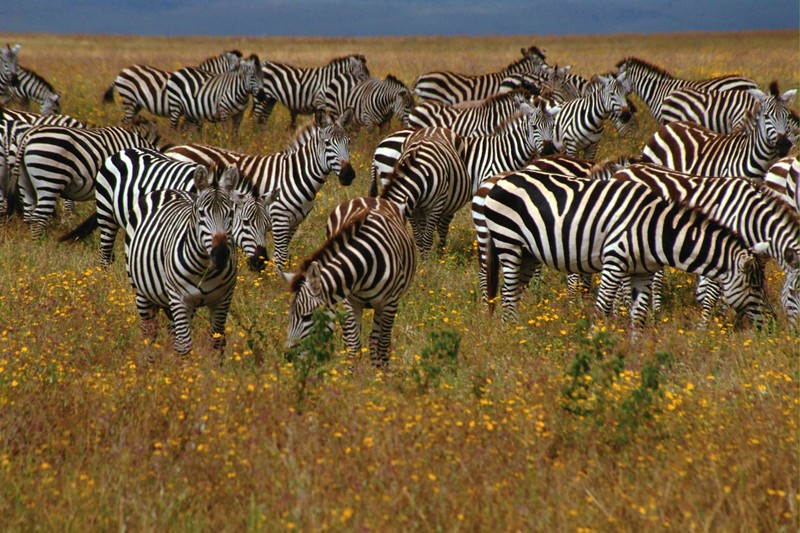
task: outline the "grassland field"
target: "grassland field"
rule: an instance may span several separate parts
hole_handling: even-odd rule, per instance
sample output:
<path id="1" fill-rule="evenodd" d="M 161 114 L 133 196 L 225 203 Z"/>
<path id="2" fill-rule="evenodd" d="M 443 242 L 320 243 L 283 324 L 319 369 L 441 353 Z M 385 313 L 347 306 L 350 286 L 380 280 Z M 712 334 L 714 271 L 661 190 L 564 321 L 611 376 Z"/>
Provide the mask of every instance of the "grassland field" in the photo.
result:
<path id="1" fill-rule="evenodd" d="M 366 357 L 350 368 L 337 331 L 331 359 L 303 368 L 284 359 L 289 296 L 286 283 L 269 268 L 258 275 L 241 264 L 223 361 L 210 346 L 207 313 L 202 309 L 193 321 L 195 348 L 187 361 L 179 362 L 164 331 L 152 345 L 143 339 L 123 260 L 104 272 L 98 266 L 98 235 L 76 245 L 58 244 L 57 237 L 85 218 L 94 206 L 80 202 L 75 214 L 58 213 L 41 240 L 31 241 L 19 216 L 0 224 L 0 529 L 7 531 L 230 531 L 325 530 L 392 531 L 797 531 L 800 524 L 798 441 L 800 339 L 780 314 L 763 330 L 733 327 L 731 316 L 721 311 L 707 329 L 696 327 L 701 312 L 693 297 L 694 277 L 669 271 L 663 312 L 653 317 L 636 343 L 629 340 L 627 315 L 602 320 L 593 316 L 591 297 L 569 304 L 564 275 L 551 271 L 521 299 L 519 323 L 506 325 L 485 313 L 479 301 L 474 233 L 466 208 L 454 220 L 447 251 L 421 263 L 395 323 L 389 371 L 377 372 Z M 597 36 L 429 37 L 343 39 L 258 37 L 158 38 L 128 36 L 0 34 L 0 43 L 21 43 L 20 64 L 39 73 L 62 93 L 62 112 L 98 125 L 119 125 L 121 104 L 103 105 L 102 95 L 121 68 L 138 62 L 173 70 L 229 49 L 302 66 L 314 66 L 348 53 L 364 53 L 373 76 L 393 74 L 410 86 L 419 74 L 437 69 L 482 74 L 514 62 L 521 48 L 534 44 L 546 50 L 549 64 L 568 65 L 583 76 L 609 72 L 619 60 L 633 55 L 693 80 L 732 73 L 747 75 L 765 87 L 775 79 L 784 91 L 800 83 L 799 32 L 787 31 L 737 33 Z M 370 156 L 383 135 L 361 131 L 351 141 L 351 160 L 358 176 L 350 188 L 330 179 L 289 247 L 293 266 L 323 242 L 325 217 L 336 204 L 366 193 Z M 208 123 L 201 131 L 170 132 L 167 119 L 157 118 L 162 134 L 172 143 L 201 142 L 261 155 L 283 149 L 290 136 L 287 111 L 278 104 L 267 127 L 253 125 L 248 113 L 235 140 L 224 127 Z M 657 126 L 642 103 L 637 134 L 621 139 L 607 127 L 597 159 L 637 153 Z M 782 272 L 772 263 L 767 271 L 772 300 L 777 309 Z"/>

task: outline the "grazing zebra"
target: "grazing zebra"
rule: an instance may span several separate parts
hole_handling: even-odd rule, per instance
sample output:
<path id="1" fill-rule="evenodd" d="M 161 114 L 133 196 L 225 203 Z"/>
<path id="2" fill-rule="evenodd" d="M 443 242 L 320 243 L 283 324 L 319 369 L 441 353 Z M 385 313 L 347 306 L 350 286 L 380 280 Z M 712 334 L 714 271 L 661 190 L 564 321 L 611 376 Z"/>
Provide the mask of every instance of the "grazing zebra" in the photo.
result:
<path id="1" fill-rule="evenodd" d="M 570 73 L 571 66 L 561 67 L 556 66 L 552 67 L 545 66 L 533 72 L 513 74 L 509 76 L 502 81 L 498 94 L 504 93 L 519 89 L 525 89 L 536 95 L 546 95 L 554 101 L 560 104 L 582 96 L 586 88 L 589 84 L 589 80 L 575 74 Z"/>
<path id="2" fill-rule="evenodd" d="M 464 161 L 473 185 L 473 193 L 484 180 L 495 174 L 520 168 L 539 155 L 551 153 L 552 147 L 552 134 L 555 116 L 560 108 L 547 108 L 542 101 L 533 106 L 523 102 L 520 106 L 520 111 L 513 115 L 490 136 L 461 137 L 464 148 Z M 407 139 L 416 130 L 401 130 L 385 138 L 376 148 L 370 168 L 370 196 L 377 196 L 379 179 L 382 187 L 386 185 Z"/>
<path id="3" fill-rule="evenodd" d="M 760 264 L 738 235 L 730 231 L 700 211 L 666 201 L 643 185 L 615 180 L 607 181 L 582 180 L 526 171 L 507 174 L 497 181 L 488 193 L 483 207 L 489 235 L 486 265 L 490 310 L 497 292 L 498 270 L 502 268 L 504 276 L 502 292 L 503 320 L 516 320 L 521 281 L 529 279 L 536 265 L 542 263 L 561 271 L 576 273 L 603 272 L 596 308 L 606 314 L 610 313 L 617 287 L 624 280 L 629 280 L 634 294 L 631 315 L 634 332 L 643 326 L 648 306 L 653 273 L 665 264 L 716 279 L 721 282 L 725 299 L 737 313 L 745 313 L 759 326 L 762 320 L 764 274 Z"/>
<path id="4" fill-rule="evenodd" d="M 800 214 L 800 155 L 792 155 L 780 159 L 770 167 L 764 179 L 765 185 L 775 192 L 783 200 Z"/>
<path id="5" fill-rule="evenodd" d="M 459 136 L 444 128 L 426 128 L 416 132 L 409 138 L 388 182 L 379 197 L 405 206 L 405 212 L 410 220 L 416 244 L 422 258 L 426 258 L 432 247 L 434 228 L 439 232 L 439 249 L 444 250 L 450 224 L 455 214 L 469 199 L 472 189 L 472 182 L 464 163 L 464 147 Z"/>
<path id="6" fill-rule="evenodd" d="M 633 124 L 631 111 L 627 103 L 626 96 L 628 91 L 624 73 L 616 77 L 596 76 L 598 86 L 587 95 L 564 103 L 556 118 L 553 139 L 557 150 L 569 156 L 577 156 L 582 150 L 584 159 L 593 161 L 603 132 L 605 119 L 610 118 L 621 134 L 627 134 Z"/>
<path id="7" fill-rule="evenodd" d="M 747 246 L 754 248 L 760 243 L 766 243 L 765 253 L 776 260 L 786 275 L 782 293 L 785 297 L 783 304 L 791 324 L 796 324 L 799 290 L 797 271 L 800 266 L 800 217 L 773 192 L 764 186 L 746 178 L 711 178 L 688 175 L 650 164 L 633 164 L 617 172 L 612 178 L 644 184 L 664 198 L 694 208 L 698 208 L 730 230 L 738 233 Z M 712 282 L 712 286 L 706 285 L 706 297 L 703 303 L 705 314 L 710 314 L 719 292 L 717 284 Z M 653 287 L 653 310 L 659 312 L 663 272 L 659 272 Z"/>
<path id="8" fill-rule="evenodd" d="M 18 53 L 22 46 L 17 44 L 12 49 L 8 43 L 5 47 L 0 48 L 0 94 L 8 93 L 11 86 L 18 84 L 18 74 L 19 68 L 18 57 Z"/>
<path id="9" fill-rule="evenodd" d="M 757 89 L 758 85 L 752 80 L 739 76 L 730 75 L 704 80 L 688 80 L 674 77 L 663 69 L 637 58 L 631 57 L 619 61 L 616 65 L 619 73 L 625 73 L 632 90 L 646 103 L 657 122 L 663 123 L 662 106 L 664 99 L 674 90 L 685 88 L 692 88 L 719 91 Z"/>
<path id="10" fill-rule="evenodd" d="M 16 83 L 8 85 L 5 91 L 0 93 L 0 103 L 5 104 L 12 102 L 16 103 L 26 108 L 30 100 L 35 101 L 40 107 L 40 114 L 58 114 L 60 111 L 60 94 L 56 92 L 50 83 L 35 72 L 23 67 L 17 67 Z"/>
<path id="11" fill-rule="evenodd" d="M 258 123 L 266 123 L 276 102 L 282 103 L 289 111 L 291 116 L 291 128 L 295 127 L 298 114 L 315 114 L 315 99 L 337 76 L 352 76 L 360 80 L 369 78 L 370 74 L 366 64 L 366 58 L 361 54 L 334 58 L 324 66 L 308 68 L 299 67 L 263 60 L 261 67 L 264 83 L 265 99 L 260 102 L 254 102 L 253 117 Z"/>
<path id="12" fill-rule="evenodd" d="M 521 103 L 528 101 L 529 93 L 525 91 L 516 91 L 494 96 L 474 105 L 455 106 L 433 101 L 422 102 L 411 110 L 407 118 L 406 126 L 413 129 L 436 127 L 447 128 L 463 137 L 491 134 L 519 110 Z"/>
<path id="13" fill-rule="evenodd" d="M 355 177 L 355 173 L 349 161 L 349 138 L 345 129 L 352 116 L 352 110 L 348 110 L 335 121 L 322 112 L 316 114 L 315 134 L 299 147 L 265 156 L 249 156 L 217 148 L 194 145 L 172 147 L 164 152 L 171 157 L 210 165 L 236 165 L 243 178 L 249 181 L 255 191 L 261 196 L 266 196 L 269 192 L 279 190 L 278 197 L 270 207 L 274 250 L 273 254 L 276 268 L 282 273 L 288 257 L 288 246 L 300 223 L 308 216 L 314 205 L 317 194 L 324 184 L 330 172 L 335 172 L 343 186 L 349 186 Z"/>
<path id="14" fill-rule="evenodd" d="M 353 108 L 354 112 L 353 126 L 357 129 L 362 126 L 366 127 L 367 131 L 373 131 L 375 127 L 379 127 L 382 131 L 386 128 L 394 115 L 401 124 L 405 124 L 408 114 L 414 106 L 413 96 L 404 84 L 394 76 L 389 75 L 383 80 L 376 78 L 362 78 L 349 75 L 343 75 L 335 77 L 323 91 L 319 93 L 316 105 L 317 109 L 322 109 L 336 118 L 347 108 Z"/>
<path id="15" fill-rule="evenodd" d="M 114 101 L 114 89 L 118 92 L 122 102 L 124 115 L 122 121 L 123 126 L 131 125 L 140 111 L 143 109 L 154 115 L 168 117 L 169 111 L 166 89 L 171 72 L 146 65 L 133 64 L 122 69 L 105 92 L 103 98 L 103 102 L 110 103 Z M 212 74 L 220 74 L 238 69 L 240 64 L 241 54 L 238 50 L 226 51 L 219 55 L 210 57 L 200 63 L 197 67 Z"/>
<path id="16" fill-rule="evenodd" d="M 56 202 L 59 196 L 76 201 L 86 201 L 94 198 L 94 178 L 106 158 L 126 147 L 138 147 L 157 148 L 159 137 L 153 124 L 139 126 L 134 130 L 115 127 L 81 129 L 43 125 L 32 128 L 20 141 L 13 179 L 21 190 L 24 208 L 23 218 L 29 225 L 31 237 L 38 238 L 43 234 L 48 219 L 53 215 Z"/>
<path id="17" fill-rule="evenodd" d="M 223 350 L 225 346 L 225 324 L 235 288 L 237 269 L 234 250 L 228 243 L 233 221 L 233 204 L 231 196 L 235 183 L 230 173 L 225 174 L 225 179 L 218 185 L 213 184 L 213 174 L 199 173 L 195 183 L 197 194 L 169 189 L 151 192 L 143 196 L 135 206 L 130 219 L 130 233 L 126 234 L 126 269 L 133 289 L 144 336 L 155 339 L 158 310 L 163 309 L 168 317 L 175 350 L 182 356 L 190 352 L 192 345 L 190 323 L 198 307 L 208 307 L 214 348 Z"/>
<path id="18" fill-rule="evenodd" d="M 782 120 L 779 114 L 772 112 L 770 104 L 778 104 L 776 99 L 767 99 L 763 105 L 758 105 L 750 112 L 738 130 L 726 135 L 716 134 L 691 122 L 673 122 L 660 127 L 646 144 L 642 153 L 642 161 L 668 167 L 674 170 L 694 175 L 724 177 L 737 176 L 763 179 L 768 169 L 777 159 L 786 154 L 791 146 L 787 136 L 790 126 L 788 120 Z"/>
<path id="19" fill-rule="evenodd" d="M 525 49 L 521 49 L 522 58 L 518 60 L 497 72 L 481 75 L 467 75 L 447 71 L 426 73 L 417 78 L 414 85 L 414 91 L 420 99 L 440 102 L 451 105 L 469 101 L 483 100 L 497 94 L 504 79 L 515 73 L 535 72 L 545 64 L 545 51 L 533 46 Z"/>
<path id="20" fill-rule="evenodd" d="M 238 69 L 220 74 L 213 74 L 195 67 L 186 67 L 171 74 L 167 82 L 166 91 L 171 127 L 177 128 L 181 115 L 188 122 L 201 126 L 203 121 L 224 122 L 230 118 L 232 122 L 232 130 L 234 134 L 238 133 L 239 126 L 248 103 L 250 93 L 257 100 L 264 99 L 263 74 L 260 68 L 260 61 L 256 55 L 252 55 L 246 60 L 242 60 Z"/>
<path id="21" fill-rule="evenodd" d="M 83 123 L 68 115 L 45 115 L 24 111 L 4 109 L 0 124 L 0 215 L 10 213 L 11 206 L 9 200 L 14 197 L 16 183 L 11 180 L 11 170 L 16 163 L 19 142 L 23 135 L 35 125 L 53 125 L 77 128 L 86 127 Z"/>
<path id="22" fill-rule="evenodd" d="M 96 211 L 77 227 L 59 238 L 63 242 L 87 237 L 96 227 L 100 227 L 100 264 L 105 269 L 113 262 L 113 250 L 117 234 L 120 229 L 128 231 L 129 218 L 138 199 L 145 194 L 156 190 L 171 189 L 194 192 L 198 174 L 208 174 L 207 166 L 189 162 L 178 161 L 152 149 L 144 148 L 127 148 L 112 155 L 105 160 L 95 179 Z M 232 235 L 236 243 L 248 257 L 251 270 L 264 270 L 266 255 L 266 232 L 270 230 L 268 207 L 276 195 L 265 198 L 255 198 L 248 183 L 239 179 L 239 173 L 236 167 L 229 167 L 224 171 L 233 174 L 236 185 L 236 191 L 233 230 Z"/>
<path id="23" fill-rule="evenodd" d="M 743 123 L 749 111 L 760 104 L 768 108 L 767 113 L 778 114 L 777 120 L 789 122 L 791 113 L 787 106 L 798 91 L 790 90 L 780 94 L 777 82 L 770 84 L 770 96 L 757 89 L 745 91 L 715 91 L 686 88 L 674 91 L 665 98 L 662 107 L 663 123 L 682 121 L 692 122 L 720 134 L 731 133 Z"/>
<path id="24" fill-rule="evenodd" d="M 416 258 L 414 248 L 406 228 L 402 208 L 389 201 L 371 198 L 353 200 L 337 207 L 328 220 L 328 238 L 322 246 L 307 258 L 291 280 L 292 295 L 289 309 L 288 348 L 307 336 L 312 325 L 312 313 L 318 308 L 330 309 L 343 300 L 347 313 L 342 336 L 352 358 L 357 357 L 361 349 L 362 314 L 365 307 L 374 309 L 373 326 L 369 339 L 370 360 L 378 367 L 388 366 L 392 329 L 401 297 L 410 287 L 416 268 Z"/>

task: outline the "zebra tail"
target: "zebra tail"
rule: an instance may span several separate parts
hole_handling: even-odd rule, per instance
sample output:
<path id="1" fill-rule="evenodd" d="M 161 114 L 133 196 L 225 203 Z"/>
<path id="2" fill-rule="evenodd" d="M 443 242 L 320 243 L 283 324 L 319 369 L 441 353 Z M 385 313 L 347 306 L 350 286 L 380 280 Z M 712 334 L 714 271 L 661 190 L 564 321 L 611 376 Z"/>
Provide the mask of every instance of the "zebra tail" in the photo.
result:
<path id="1" fill-rule="evenodd" d="M 485 261 L 486 283 L 488 306 L 490 315 L 493 315 L 495 308 L 495 302 L 498 290 L 499 272 L 499 268 L 496 251 L 494 247 L 493 240 L 490 235 L 486 245 Z"/>
<path id="2" fill-rule="evenodd" d="M 68 242 L 73 243 L 78 240 L 82 240 L 89 236 L 98 226 L 98 219 L 97 212 L 94 212 L 85 220 L 73 230 L 59 237 L 59 242 Z"/>
<path id="3" fill-rule="evenodd" d="M 114 101 L 114 93 L 115 85 L 112 83 L 109 87 L 105 92 L 103 96 L 103 102 L 106 103 L 113 103 Z"/>

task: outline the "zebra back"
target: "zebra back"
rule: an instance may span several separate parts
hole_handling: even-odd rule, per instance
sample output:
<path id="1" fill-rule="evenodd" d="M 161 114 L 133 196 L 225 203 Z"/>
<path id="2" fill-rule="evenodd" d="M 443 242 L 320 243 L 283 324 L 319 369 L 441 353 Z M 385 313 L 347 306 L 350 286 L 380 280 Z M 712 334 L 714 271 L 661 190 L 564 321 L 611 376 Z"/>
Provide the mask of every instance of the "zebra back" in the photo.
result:
<path id="1" fill-rule="evenodd" d="M 8 90 L 4 94 L 0 96 L 2 103 L 14 102 L 27 108 L 29 100 L 35 101 L 39 105 L 41 114 L 58 114 L 60 111 L 60 93 L 56 92 L 52 85 L 46 80 L 34 71 L 23 67 L 18 67 L 16 76 L 17 82 L 8 86 Z"/>
<path id="2" fill-rule="evenodd" d="M 394 115 L 400 123 L 404 123 L 408 114 L 414 105 L 413 97 L 405 85 L 399 79 L 389 74 L 385 79 L 371 78 L 362 79 L 351 75 L 342 75 L 336 77 L 325 89 L 319 93 L 315 106 L 318 109 L 322 108 L 334 116 L 339 116 L 343 110 L 349 107 L 354 109 L 354 118 L 353 123 L 355 127 L 366 126 L 370 132 L 377 126 L 383 127 Z"/>
<path id="3" fill-rule="evenodd" d="M 221 54 L 209 57 L 200 62 L 197 67 L 213 74 L 219 74 L 236 70 L 240 67 L 240 63 L 242 58 L 242 53 L 238 50 L 224 51 Z"/>

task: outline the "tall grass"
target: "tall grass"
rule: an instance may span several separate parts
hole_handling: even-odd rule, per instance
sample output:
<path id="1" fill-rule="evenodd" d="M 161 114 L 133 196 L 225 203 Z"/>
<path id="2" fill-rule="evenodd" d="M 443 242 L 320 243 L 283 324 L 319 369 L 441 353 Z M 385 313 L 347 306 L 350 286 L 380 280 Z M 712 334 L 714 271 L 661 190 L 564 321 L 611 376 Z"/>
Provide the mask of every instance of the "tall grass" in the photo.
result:
<path id="1" fill-rule="evenodd" d="M 300 402 L 297 375 L 284 353 L 289 298 L 284 281 L 270 270 L 255 276 L 242 264 L 228 328 L 228 347 L 222 362 L 210 347 L 208 316 L 201 310 L 194 321 L 195 350 L 187 362 L 177 361 L 165 332 L 155 344 L 144 343 L 122 260 L 103 272 L 97 267 L 98 236 L 74 246 L 60 245 L 55 238 L 91 212 L 88 202 L 74 215 L 58 215 L 41 240 L 32 242 L 16 216 L 0 227 L 0 520 L 7 530 L 278 530 L 641 530 L 645 529 L 774 531 L 798 529 L 798 356 L 800 341 L 781 320 L 761 331 L 732 328 L 730 315 L 720 314 L 706 330 L 696 328 L 700 312 L 691 295 L 695 280 L 679 271 L 669 273 L 664 308 L 635 343 L 628 341 L 628 317 L 598 320 L 589 301 L 568 305 L 564 276 L 551 271 L 521 299 L 519 324 L 506 326 L 483 312 L 479 301 L 472 227 L 465 210 L 454 220 L 448 252 L 422 263 L 398 314 L 390 371 L 377 373 L 366 358 L 349 367 L 338 335 L 332 359 L 306 374 Z M 121 67 L 139 62 L 173 70 L 229 48 L 309 67 L 348 53 L 365 53 L 373 75 L 394 74 L 410 85 L 421 72 L 442 69 L 485 73 L 510 63 L 530 43 L 547 49 L 548 60 L 585 75 L 609 71 L 622 57 L 637 56 L 690 79 L 737 71 L 765 85 L 777 78 L 782 88 L 796 87 L 800 76 L 797 31 L 763 33 L 546 37 L 333 39 L 253 38 L 160 38 L 2 34 L 1 42 L 22 43 L 21 64 L 37 71 L 63 93 L 63 111 L 96 124 L 118 124 L 122 106 L 101 104 L 101 96 Z M 352 141 L 352 161 L 359 177 L 349 189 L 327 183 L 290 247 L 292 265 L 323 242 L 325 216 L 336 204 L 364 193 L 371 154 L 381 135 L 362 132 Z M 281 149 L 288 138 L 288 114 L 278 106 L 267 128 L 256 127 L 246 118 L 237 141 L 212 124 L 197 132 L 173 133 L 161 118 L 162 131 L 174 142 L 198 141 L 261 154 Z M 608 131 L 599 158 L 637 152 L 656 126 L 641 104 L 640 131 L 626 140 Z M 768 269 L 770 287 L 776 294 L 783 275 L 773 264 Z"/>

